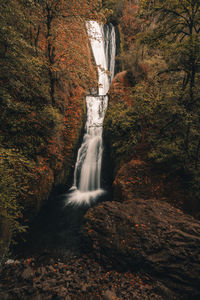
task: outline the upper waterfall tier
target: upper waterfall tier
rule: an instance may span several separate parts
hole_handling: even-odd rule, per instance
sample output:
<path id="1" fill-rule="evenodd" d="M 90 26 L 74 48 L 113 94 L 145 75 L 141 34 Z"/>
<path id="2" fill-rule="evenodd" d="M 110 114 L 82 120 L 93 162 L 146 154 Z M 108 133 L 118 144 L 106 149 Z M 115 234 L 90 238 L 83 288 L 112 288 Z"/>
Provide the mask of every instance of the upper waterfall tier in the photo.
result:
<path id="1" fill-rule="evenodd" d="M 110 84 L 108 74 L 108 68 L 104 45 L 104 37 L 103 26 L 98 23 L 99 22 L 93 21 L 89 21 L 86 23 L 88 35 L 89 36 L 92 49 L 95 61 L 98 68 L 98 81 L 99 85 L 98 92 L 99 95 L 106 95 L 108 92 Z"/>

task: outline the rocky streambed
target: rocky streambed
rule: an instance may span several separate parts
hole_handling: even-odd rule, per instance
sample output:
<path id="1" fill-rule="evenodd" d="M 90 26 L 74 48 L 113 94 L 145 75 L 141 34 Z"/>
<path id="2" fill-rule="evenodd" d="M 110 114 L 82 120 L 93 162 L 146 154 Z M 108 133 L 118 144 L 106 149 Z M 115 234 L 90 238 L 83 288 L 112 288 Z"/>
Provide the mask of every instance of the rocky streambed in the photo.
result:
<path id="1" fill-rule="evenodd" d="M 78 257 L 74 256 L 67 260 L 62 257 L 59 259 L 53 258 L 50 253 L 46 253 L 46 260 L 43 256 L 43 262 L 40 257 L 30 258 L 23 260 L 8 260 L 4 266 L 0 276 L 0 299 L 4 300 L 25 299 L 39 300 L 48 299 L 64 299 L 68 300 L 73 299 L 158 299 L 182 299 L 176 298 L 176 294 L 166 288 L 164 284 L 144 273 L 127 271 L 123 273 L 118 272 L 114 269 L 109 269 L 102 265 L 92 258 L 82 255 Z"/>
<path id="2" fill-rule="evenodd" d="M 77 214 L 77 208 L 65 208 L 65 214 L 62 209 L 54 220 L 48 218 L 48 224 L 46 224 L 44 212 L 36 222 L 38 227 L 36 237 L 32 232 L 30 250 L 21 247 L 21 255 L 16 258 L 7 260 L 1 265 L 0 280 L 0 300 L 28 299 L 32 300 L 55 299 L 154 299 L 174 299 L 181 300 L 200 299 L 200 222 L 178 209 L 163 201 L 155 200 L 134 199 L 121 202 L 107 201 L 96 205 L 88 210 L 82 210 Z M 69 227 L 71 217 L 74 221 Z M 65 220 L 67 211 L 69 219 Z M 51 208 L 51 212 L 55 214 L 55 210 Z M 75 233 L 77 238 L 72 239 Z M 73 219 L 76 214 L 77 219 Z"/>

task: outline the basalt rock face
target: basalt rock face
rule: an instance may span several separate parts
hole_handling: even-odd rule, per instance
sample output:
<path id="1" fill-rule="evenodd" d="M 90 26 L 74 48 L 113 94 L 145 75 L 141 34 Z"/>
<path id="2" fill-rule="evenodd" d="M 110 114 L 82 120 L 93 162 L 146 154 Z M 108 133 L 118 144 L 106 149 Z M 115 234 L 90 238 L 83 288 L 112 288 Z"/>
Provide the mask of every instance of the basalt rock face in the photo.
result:
<path id="1" fill-rule="evenodd" d="M 200 281 L 199 277 L 200 271 L 200 267 L 199 263 L 200 257 L 200 223 L 190 216 L 183 213 L 166 202 L 155 200 L 150 200 L 136 199 L 121 203 L 117 202 L 109 202 L 103 203 L 89 210 L 85 217 L 86 223 L 84 230 L 85 235 L 89 240 L 96 255 L 99 259 L 108 265 L 111 265 L 120 270 L 142 270 L 164 281 L 167 287 L 178 292 L 180 299 L 197 299 L 200 295 Z"/>

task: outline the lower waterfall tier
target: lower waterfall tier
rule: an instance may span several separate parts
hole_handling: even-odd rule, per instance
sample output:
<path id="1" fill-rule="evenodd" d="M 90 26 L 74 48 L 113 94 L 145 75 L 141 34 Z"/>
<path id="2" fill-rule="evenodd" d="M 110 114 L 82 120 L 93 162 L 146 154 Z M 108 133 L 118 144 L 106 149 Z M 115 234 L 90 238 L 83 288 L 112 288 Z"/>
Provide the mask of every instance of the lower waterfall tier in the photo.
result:
<path id="1" fill-rule="evenodd" d="M 74 176 L 74 182 L 72 187 L 70 191 L 68 202 L 76 204 L 80 204 L 89 203 L 94 200 L 105 192 L 101 188 L 101 169 L 103 148 L 102 131 L 103 122 L 108 102 L 108 96 L 86 96 L 87 112 L 87 121 L 85 127 L 85 132 L 81 146 L 79 150 L 75 167 Z"/>

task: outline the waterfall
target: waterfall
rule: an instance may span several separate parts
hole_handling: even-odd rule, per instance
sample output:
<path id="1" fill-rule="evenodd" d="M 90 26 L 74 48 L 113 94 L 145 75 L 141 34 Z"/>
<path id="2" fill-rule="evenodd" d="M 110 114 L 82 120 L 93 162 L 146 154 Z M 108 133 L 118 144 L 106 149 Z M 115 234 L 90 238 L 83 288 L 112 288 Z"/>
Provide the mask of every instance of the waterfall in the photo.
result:
<path id="1" fill-rule="evenodd" d="M 111 82 L 114 76 L 115 68 L 115 64 L 116 46 L 116 37 L 115 28 L 111 23 L 109 24 L 105 24 L 103 28 L 104 30 L 104 41 L 105 53 L 106 57 L 107 67 L 110 72 L 109 82 L 111 85 Z"/>
<path id="2" fill-rule="evenodd" d="M 82 143 L 78 151 L 74 174 L 74 181 L 69 193 L 67 203 L 80 205 L 85 204 L 89 204 L 106 192 L 101 187 L 101 170 L 103 147 L 102 133 L 103 129 L 103 122 L 108 103 L 108 98 L 107 94 L 110 86 L 111 81 L 114 76 L 116 47 L 115 36 L 115 29 L 112 24 L 106 25 L 101 25 L 95 21 L 88 21 L 86 24 L 87 31 L 90 41 L 96 65 L 98 66 L 98 93 L 95 95 L 89 95 L 86 97 L 87 115 L 87 119 L 85 127 L 85 132 Z"/>

